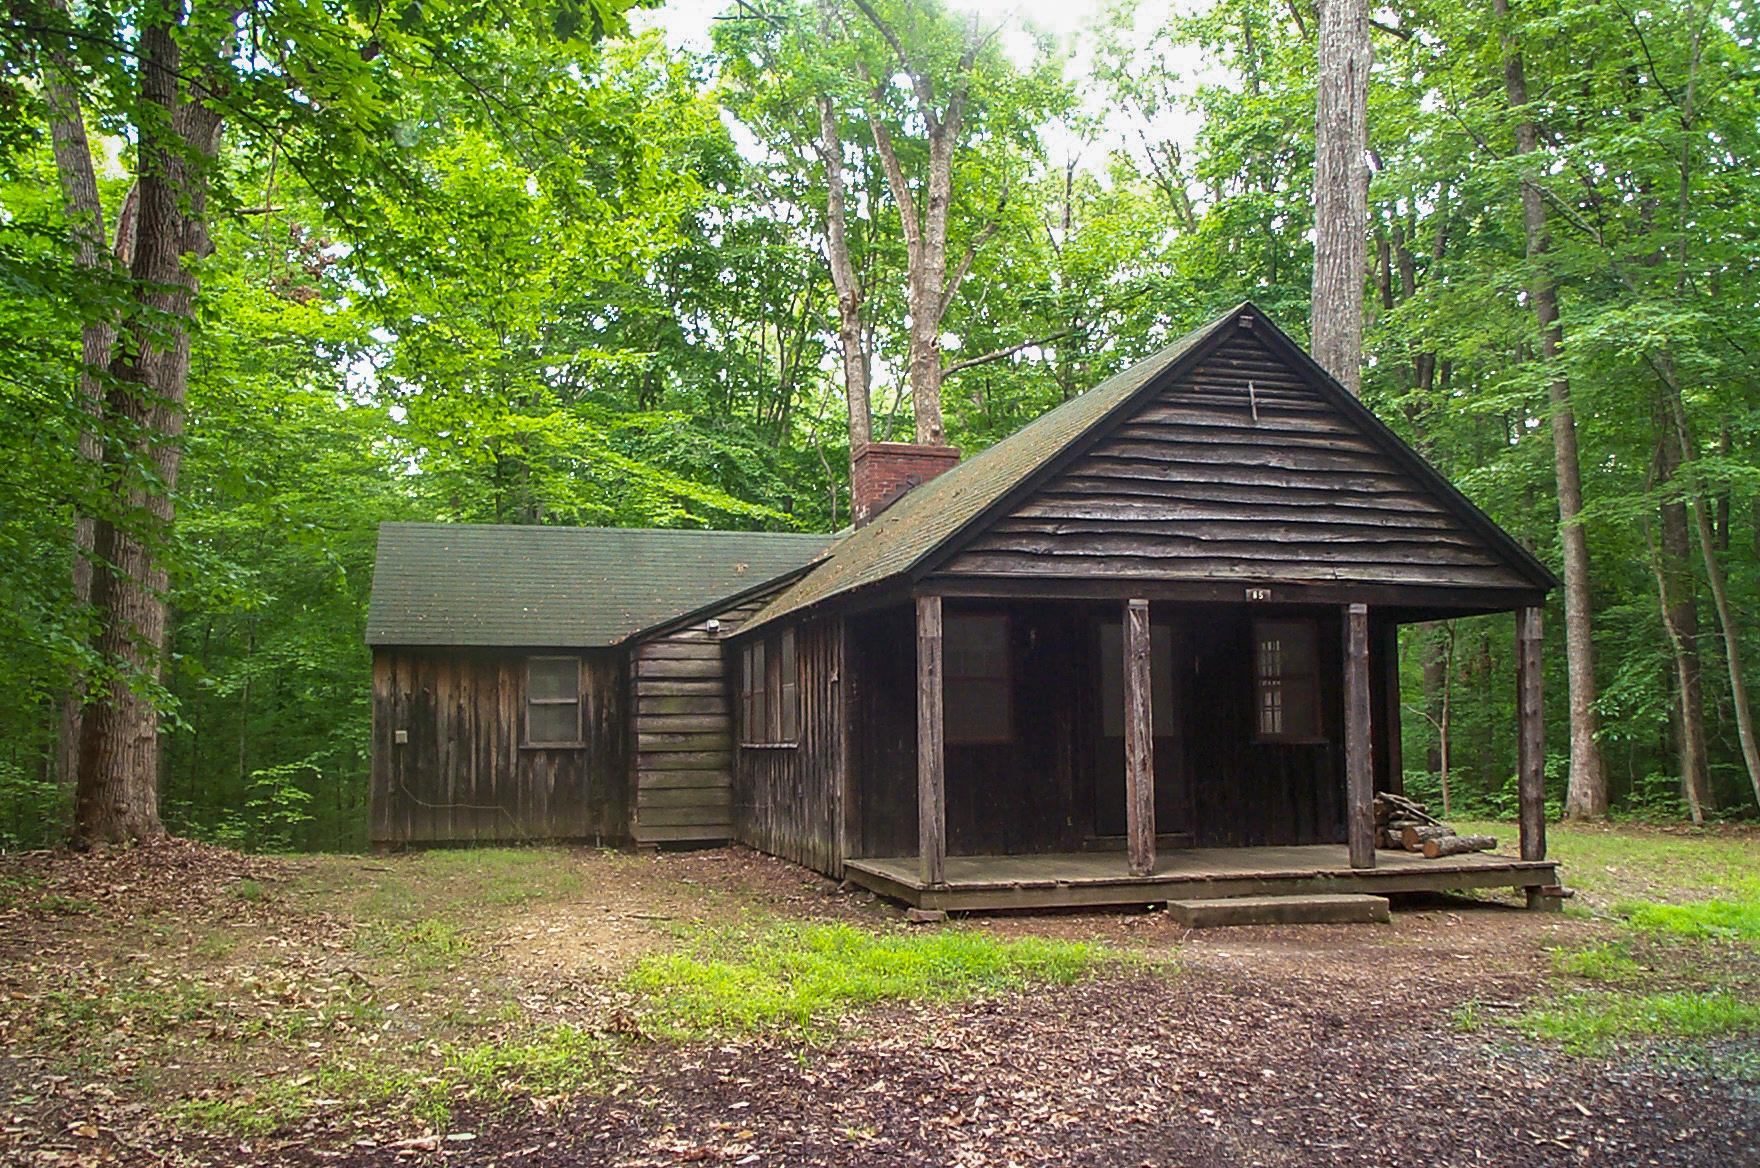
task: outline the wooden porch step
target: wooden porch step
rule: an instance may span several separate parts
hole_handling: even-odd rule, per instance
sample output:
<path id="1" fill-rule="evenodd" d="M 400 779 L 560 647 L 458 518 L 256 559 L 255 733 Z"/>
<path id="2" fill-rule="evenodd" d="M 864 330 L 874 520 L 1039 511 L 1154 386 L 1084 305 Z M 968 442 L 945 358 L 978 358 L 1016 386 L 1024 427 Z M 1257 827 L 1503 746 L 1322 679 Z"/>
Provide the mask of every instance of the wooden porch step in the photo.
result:
<path id="1" fill-rule="evenodd" d="M 1333 923 L 1384 923 L 1390 920 L 1390 906 L 1387 897 L 1363 894 L 1311 894 L 1231 897 L 1226 898 L 1170 900 L 1166 908 L 1177 922 L 1188 928 L 1269 924 Z"/>

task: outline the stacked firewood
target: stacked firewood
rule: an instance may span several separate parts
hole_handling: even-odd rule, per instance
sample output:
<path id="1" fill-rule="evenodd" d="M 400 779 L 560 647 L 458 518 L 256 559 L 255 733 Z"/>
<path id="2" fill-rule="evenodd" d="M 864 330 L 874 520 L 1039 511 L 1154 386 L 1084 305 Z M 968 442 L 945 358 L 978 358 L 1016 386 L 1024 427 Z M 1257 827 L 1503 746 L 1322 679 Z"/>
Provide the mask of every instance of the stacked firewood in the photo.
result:
<path id="1" fill-rule="evenodd" d="M 1496 837 L 1479 835 L 1459 836 L 1453 828 L 1431 815 L 1421 803 L 1390 792 L 1381 792 L 1375 796 L 1376 833 L 1382 847 L 1424 854 L 1427 859 L 1490 850 L 1496 847 Z"/>

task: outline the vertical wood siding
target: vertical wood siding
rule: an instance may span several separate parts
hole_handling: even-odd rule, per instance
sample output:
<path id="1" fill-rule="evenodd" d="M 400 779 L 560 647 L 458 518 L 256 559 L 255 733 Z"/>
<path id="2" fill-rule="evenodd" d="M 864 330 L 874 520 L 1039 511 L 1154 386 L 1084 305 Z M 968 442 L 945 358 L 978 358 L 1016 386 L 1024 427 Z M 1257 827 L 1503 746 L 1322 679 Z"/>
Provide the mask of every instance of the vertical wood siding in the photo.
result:
<path id="1" fill-rule="evenodd" d="M 632 686 L 634 695 L 634 806 L 630 833 L 637 843 L 714 842 L 733 838 L 733 661 L 724 650 L 724 641 L 769 598 L 769 592 L 723 612 L 642 642 L 631 651 Z M 719 630 L 710 632 L 708 620 L 719 620 Z"/>
<path id="2" fill-rule="evenodd" d="M 1528 584 L 1410 474 L 1249 333 L 1232 338 L 1180 383 L 1164 391 L 1030 497 L 978 535 L 942 569 L 942 576 L 1101 576 L 1152 580 L 1282 582 L 1332 580 L 1382 584 L 1524 587 Z"/>
<path id="3" fill-rule="evenodd" d="M 734 819 L 736 838 L 750 846 L 834 876 L 841 876 L 843 858 L 840 834 L 844 794 L 846 714 L 843 708 L 844 638 L 841 618 L 805 621 L 797 627 L 797 658 L 799 663 L 800 737 L 798 745 L 738 748 L 734 784 Z"/>
<path id="4" fill-rule="evenodd" d="M 627 685 L 621 653 L 610 651 L 582 652 L 583 747 L 533 748 L 521 746 L 527 650 L 379 649 L 375 651 L 373 674 L 373 750 L 371 839 L 378 844 L 492 842 L 556 839 L 618 839 L 627 836 Z M 408 743 L 395 743 L 398 729 L 408 731 Z"/>

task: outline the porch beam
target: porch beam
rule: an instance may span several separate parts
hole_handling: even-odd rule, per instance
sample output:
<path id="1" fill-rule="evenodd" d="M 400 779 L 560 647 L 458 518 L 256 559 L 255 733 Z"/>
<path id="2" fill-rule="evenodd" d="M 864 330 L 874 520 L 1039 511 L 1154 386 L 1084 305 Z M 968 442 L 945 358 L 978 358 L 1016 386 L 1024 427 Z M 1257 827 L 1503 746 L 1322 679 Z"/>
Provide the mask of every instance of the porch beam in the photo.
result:
<path id="1" fill-rule="evenodd" d="M 1126 606 L 1124 629 L 1124 665 L 1126 810 L 1129 865 L 1132 876 L 1146 876 L 1153 872 L 1155 864 L 1155 830 L 1152 685 L 1151 672 L 1152 657 L 1149 606 L 1147 599 L 1130 599 Z"/>
<path id="2" fill-rule="evenodd" d="M 945 784 L 943 626 L 942 599 L 938 596 L 923 596 L 916 599 L 917 631 L 917 741 L 919 856 L 919 878 L 924 885 L 934 887 L 945 885 Z"/>
<path id="3" fill-rule="evenodd" d="M 1542 613 L 1538 607 L 1525 607 L 1517 611 L 1518 773 L 1520 852 L 1522 859 L 1536 861 L 1546 857 L 1544 749 L 1544 720 L 1541 667 Z"/>
<path id="4" fill-rule="evenodd" d="M 1374 790 L 1368 612 L 1367 604 L 1348 604 L 1346 611 L 1344 646 L 1345 755 L 1347 836 L 1350 866 L 1354 869 L 1371 869 L 1376 867 L 1373 808 Z"/>

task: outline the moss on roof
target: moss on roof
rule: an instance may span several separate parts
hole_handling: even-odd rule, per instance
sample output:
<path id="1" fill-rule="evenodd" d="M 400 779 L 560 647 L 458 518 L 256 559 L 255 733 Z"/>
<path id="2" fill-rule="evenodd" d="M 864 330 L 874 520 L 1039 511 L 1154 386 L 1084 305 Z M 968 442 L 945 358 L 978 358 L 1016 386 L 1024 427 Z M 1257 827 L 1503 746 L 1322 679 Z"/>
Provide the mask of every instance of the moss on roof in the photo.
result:
<path id="1" fill-rule="evenodd" d="M 606 646 L 801 569 L 827 548 L 833 536 L 784 533 L 410 523 L 382 523 L 365 640 L 375 645 L 514 646 L 582 648 Z"/>

